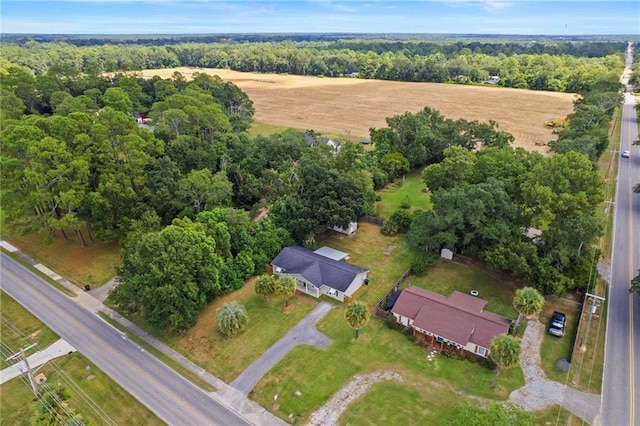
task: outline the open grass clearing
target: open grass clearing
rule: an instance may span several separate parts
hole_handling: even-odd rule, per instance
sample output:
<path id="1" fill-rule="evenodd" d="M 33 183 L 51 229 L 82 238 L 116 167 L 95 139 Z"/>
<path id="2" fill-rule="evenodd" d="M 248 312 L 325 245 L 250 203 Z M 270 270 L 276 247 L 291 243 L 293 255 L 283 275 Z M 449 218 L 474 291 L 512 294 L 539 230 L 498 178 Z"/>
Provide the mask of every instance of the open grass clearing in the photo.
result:
<path id="1" fill-rule="evenodd" d="M 99 411 L 76 389 L 81 388 L 88 397 L 113 419 L 116 424 L 157 425 L 164 424 L 157 417 L 103 373 L 99 370 L 80 353 L 75 353 L 55 359 L 40 369 L 38 373 L 44 373 L 49 384 L 62 384 L 70 394 L 69 405 L 93 425 L 106 424 Z M 58 336 L 20 305 L 4 293 L 0 291 L 0 301 L 3 321 L 0 333 L 2 343 L 10 346 L 12 350 L 26 344 L 37 341 L 40 351 L 57 340 Z M 2 408 L 2 424 L 11 425 L 30 425 L 32 413 L 31 404 L 34 398 L 29 385 L 19 377 L 0 386 L 0 404 Z"/>
<path id="2" fill-rule="evenodd" d="M 304 129 L 313 129 L 321 133 L 352 136 L 357 139 L 369 138 L 369 129 L 386 127 L 385 118 L 408 112 L 417 112 L 428 106 L 440 111 L 447 118 L 497 122 L 502 130 L 511 133 L 516 139 L 514 145 L 547 154 L 549 140 L 555 139 L 551 129 L 544 125 L 545 121 L 565 117 L 573 111 L 574 94 L 493 87 L 449 84 L 400 82 L 347 78 L 337 78 L 240 72 L 224 69 L 182 67 L 178 68 L 145 70 L 139 72 L 142 76 L 150 78 L 155 75 L 169 79 L 176 70 L 189 79 L 196 72 L 220 76 L 223 80 L 232 82 L 246 92 L 253 102 L 257 121 L 287 128 Z"/>
<path id="3" fill-rule="evenodd" d="M 443 419 L 454 417 L 457 405 L 463 402 L 463 398 L 452 390 L 436 386 L 430 383 L 410 383 L 382 382 L 372 386 L 363 397 L 359 399 L 349 407 L 340 419 L 340 425 L 369 425 L 373 426 L 382 424 L 416 426 L 436 424 L 442 424 Z M 566 425 L 570 415 L 569 411 L 558 405 L 554 405 L 544 410 L 535 413 L 535 425 L 543 426 L 552 425 Z M 473 404 L 480 404 L 476 400 Z"/>
<path id="4" fill-rule="evenodd" d="M 432 207 L 430 194 L 423 191 L 426 187 L 421 178 L 421 171 L 415 171 L 389 185 L 376 193 L 382 198 L 375 206 L 376 215 L 383 217 L 387 219 L 396 211 L 400 209 L 405 200 L 409 200 L 410 210 L 413 211 L 418 209 L 425 210 L 430 210 Z"/>
<path id="5" fill-rule="evenodd" d="M 457 394 L 451 389 L 436 385 L 429 382 L 410 384 L 386 381 L 374 384 L 361 398 L 352 403 L 340 419 L 340 425 L 369 425 L 374 426 L 386 424 L 391 425 L 421 426 L 439 423 L 453 413 L 456 404 L 460 401 Z"/>
<path id="6" fill-rule="evenodd" d="M 82 246 L 78 237 L 72 230 L 67 230 L 67 241 L 58 232 L 58 236 L 51 244 L 45 244 L 45 235 L 41 233 L 22 235 L 18 228 L 4 229 L 2 237 L 29 256 L 48 267 L 74 284 L 81 288 L 87 283 L 94 288 L 104 284 L 115 276 L 115 268 L 121 264 L 120 247 L 117 243 L 105 244 L 98 241 L 92 241 L 85 235 L 87 246 Z"/>
<path id="7" fill-rule="evenodd" d="M 490 388 L 496 372 L 475 363 L 461 359 L 455 360 L 439 355 L 432 361 L 427 361 L 427 349 L 413 343 L 407 336 L 387 326 L 385 322 L 374 317 L 360 333 L 360 337 L 356 341 L 353 330 L 344 321 L 342 309 L 333 309 L 318 325 L 319 330 L 333 339 L 333 343 L 324 350 L 308 346 L 298 346 L 288 353 L 258 384 L 250 396 L 266 408 L 285 419 L 290 413 L 303 422 L 314 411 L 325 403 L 356 374 L 383 370 L 397 372 L 407 380 L 417 381 L 434 390 L 433 400 L 441 401 L 455 392 L 504 401 L 511 391 L 524 385 L 524 378 L 521 369 L 516 368 L 504 371 L 497 389 Z M 423 419 L 422 424 L 430 424 Z M 302 393 L 298 397 L 296 391 Z"/>

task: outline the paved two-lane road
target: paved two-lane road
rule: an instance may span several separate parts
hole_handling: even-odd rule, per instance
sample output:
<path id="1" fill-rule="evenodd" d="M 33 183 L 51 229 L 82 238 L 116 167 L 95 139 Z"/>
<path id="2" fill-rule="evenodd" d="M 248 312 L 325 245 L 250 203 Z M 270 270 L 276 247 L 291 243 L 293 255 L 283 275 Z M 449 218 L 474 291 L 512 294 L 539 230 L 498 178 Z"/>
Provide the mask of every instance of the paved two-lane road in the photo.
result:
<path id="1" fill-rule="evenodd" d="M 88 358 L 101 370 L 168 424 L 184 426 L 197 425 L 250 425 L 248 421 L 215 400 L 211 396 L 182 377 L 132 342 L 94 314 L 80 307 L 76 303 L 15 261 L 1 252 L 2 274 L 1 279 L 2 289 Z"/>
<path id="2" fill-rule="evenodd" d="M 609 297 L 603 387 L 603 400 L 600 424 L 607 426 L 634 426 L 640 424 L 640 306 L 637 293 L 630 296 L 628 291 L 631 279 L 637 272 L 640 267 L 640 194 L 634 194 L 632 190 L 634 185 L 640 183 L 640 147 L 631 145 L 638 137 L 634 96 L 630 93 L 625 93 L 621 127 L 621 151 L 627 150 L 631 152 L 630 158 L 620 158 L 615 203 L 614 232 Z M 627 58 L 627 67 L 622 82 L 627 83 L 630 72 L 631 58 L 629 51 Z"/>

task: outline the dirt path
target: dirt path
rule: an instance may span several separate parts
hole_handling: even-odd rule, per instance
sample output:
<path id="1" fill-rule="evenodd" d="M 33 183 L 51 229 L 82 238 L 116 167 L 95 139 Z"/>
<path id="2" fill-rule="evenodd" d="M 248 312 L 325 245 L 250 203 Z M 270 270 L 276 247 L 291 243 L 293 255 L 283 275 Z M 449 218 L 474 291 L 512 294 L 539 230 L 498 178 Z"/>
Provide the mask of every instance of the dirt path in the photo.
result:
<path id="1" fill-rule="evenodd" d="M 372 384 L 385 380 L 392 380 L 403 381 L 403 378 L 397 373 L 389 371 L 380 371 L 372 373 L 356 375 L 323 406 L 318 410 L 312 414 L 308 425 L 319 426 L 330 426 L 338 424 L 338 420 L 351 403 L 352 403 L 367 391 Z"/>

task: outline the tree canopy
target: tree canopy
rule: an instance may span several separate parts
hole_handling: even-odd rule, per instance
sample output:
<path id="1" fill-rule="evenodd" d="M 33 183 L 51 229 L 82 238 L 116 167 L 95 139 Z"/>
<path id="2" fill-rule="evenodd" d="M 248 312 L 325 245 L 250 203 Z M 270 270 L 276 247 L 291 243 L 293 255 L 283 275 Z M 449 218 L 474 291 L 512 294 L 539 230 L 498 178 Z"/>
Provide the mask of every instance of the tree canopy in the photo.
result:
<path id="1" fill-rule="evenodd" d="M 206 303 L 221 293 L 220 272 L 223 266 L 223 259 L 215 253 L 216 241 L 189 221 L 168 226 L 160 231 L 143 234 L 122 251 L 122 265 L 118 270 L 118 285 L 111 294 L 112 299 L 128 312 L 140 312 L 145 320 L 155 328 L 171 327 L 180 330 L 188 329 L 195 324 L 196 316 Z"/>

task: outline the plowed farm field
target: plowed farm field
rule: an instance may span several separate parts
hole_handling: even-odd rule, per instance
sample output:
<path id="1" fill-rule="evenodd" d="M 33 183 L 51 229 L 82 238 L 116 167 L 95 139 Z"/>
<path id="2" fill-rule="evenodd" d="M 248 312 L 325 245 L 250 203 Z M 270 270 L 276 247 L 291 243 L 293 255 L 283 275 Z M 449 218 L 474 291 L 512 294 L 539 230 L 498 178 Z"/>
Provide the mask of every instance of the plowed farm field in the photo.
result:
<path id="1" fill-rule="evenodd" d="M 484 86 L 473 86 L 450 84 L 398 82 L 349 78 L 334 78 L 238 72 L 229 69 L 182 68 L 146 70 L 141 72 L 146 78 L 156 75 L 169 79 L 176 70 L 189 79 L 196 72 L 220 76 L 223 80 L 232 82 L 242 89 L 253 100 L 255 109 L 254 120 L 264 123 L 299 129 L 312 129 L 318 132 L 348 136 L 356 139 L 369 137 L 369 129 L 386 127 L 385 118 L 407 112 L 415 113 L 428 106 L 439 111 L 447 118 L 497 122 L 500 129 L 511 133 L 515 138 L 515 146 L 548 154 L 548 142 L 555 138 L 551 129 L 543 125 L 547 121 L 565 117 L 572 112 L 572 103 L 577 95 L 564 93 L 535 91 Z"/>

